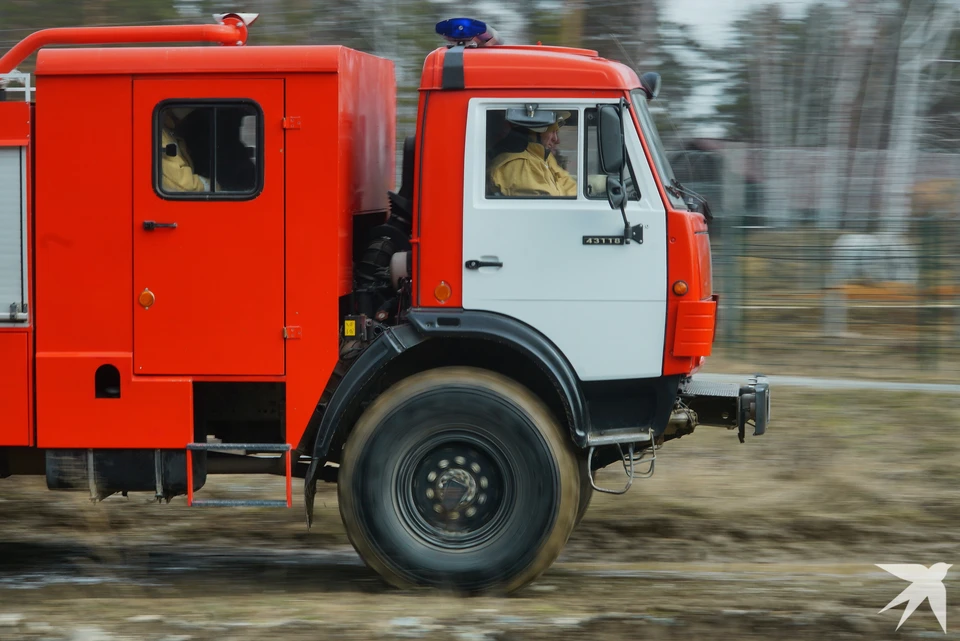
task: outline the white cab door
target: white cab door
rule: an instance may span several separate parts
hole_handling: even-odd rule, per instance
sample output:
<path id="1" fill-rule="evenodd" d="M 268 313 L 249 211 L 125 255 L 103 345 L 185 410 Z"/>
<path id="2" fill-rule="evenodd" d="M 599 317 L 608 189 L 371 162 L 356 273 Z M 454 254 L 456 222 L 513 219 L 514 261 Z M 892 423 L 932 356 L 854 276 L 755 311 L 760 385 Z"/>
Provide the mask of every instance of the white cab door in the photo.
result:
<path id="1" fill-rule="evenodd" d="M 582 381 L 655 377 L 662 373 L 666 304 L 666 217 L 664 208 L 630 116 L 624 118 L 628 157 L 639 188 L 639 199 L 631 198 L 626 208 L 630 225 L 643 224 L 643 240 L 623 245 L 594 244 L 587 238 L 623 235 L 624 225 L 620 210 L 611 209 L 602 190 L 605 180 L 597 164 L 596 101 L 558 101 L 522 98 L 509 100 L 475 99 L 469 105 L 466 147 L 463 221 L 463 308 L 500 313 L 528 324 L 546 336 L 566 355 Z M 559 131 L 561 152 L 578 187 L 576 198 L 537 197 L 511 198 L 488 192 L 487 175 L 488 151 L 508 125 L 503 122 L 504 109 L 536 104 L 541 109 L 571 112 L 571 117 Z M 470 261 L 499 263 L 503 266 L 468 268 Z"/>

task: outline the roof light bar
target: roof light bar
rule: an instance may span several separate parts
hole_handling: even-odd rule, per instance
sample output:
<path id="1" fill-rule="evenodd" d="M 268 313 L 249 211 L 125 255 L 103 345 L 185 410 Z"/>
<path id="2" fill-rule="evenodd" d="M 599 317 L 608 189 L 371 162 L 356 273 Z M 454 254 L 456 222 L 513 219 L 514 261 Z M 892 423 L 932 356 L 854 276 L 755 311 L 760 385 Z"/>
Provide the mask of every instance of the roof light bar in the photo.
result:
<path id="1" fill-rule="evenodd" d="M 442 36 L 449 42 L 456 45 L 470 45 L 479 47 L 496 45 L 502 43 L 496 30 L 479 20 L 468 18 L 454 18 L 439 22 L 436 26 L 436 33 Z"/>

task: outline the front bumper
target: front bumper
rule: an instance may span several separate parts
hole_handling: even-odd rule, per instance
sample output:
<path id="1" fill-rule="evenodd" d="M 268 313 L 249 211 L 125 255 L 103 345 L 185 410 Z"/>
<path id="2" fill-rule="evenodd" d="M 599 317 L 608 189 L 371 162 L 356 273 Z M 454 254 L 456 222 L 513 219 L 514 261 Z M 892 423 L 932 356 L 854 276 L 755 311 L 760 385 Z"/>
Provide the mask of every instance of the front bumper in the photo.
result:
<path id="1" fill-rule="evenodd" d="M 770 421 L 771 397 L 769 384 L 764 376 L 756 375 L 743 384 L 696 380 L 692 376 L 682 381 L 678 390 L 678 401 L 683 410 L 693 414 L 690 418 L 695 425 L 704 425 L 737 429 L 740 442 L 744 442 L 747 425 L 753 425 L 753 437 L 765 434 Z"/>

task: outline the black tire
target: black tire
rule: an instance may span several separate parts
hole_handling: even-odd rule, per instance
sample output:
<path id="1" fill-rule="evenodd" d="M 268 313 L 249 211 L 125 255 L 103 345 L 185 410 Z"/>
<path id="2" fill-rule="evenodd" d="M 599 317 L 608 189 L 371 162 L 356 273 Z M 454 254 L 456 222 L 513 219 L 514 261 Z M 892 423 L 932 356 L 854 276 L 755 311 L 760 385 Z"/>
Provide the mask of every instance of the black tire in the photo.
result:
<path id="1" fill-rule="evenodd" d="M 444 367 L 417 374 L 388 389 L 363 413 L 346 442 L 338 475 L 338 492 L 341 515 L 349 538 L 364 561 L 389 583 L 399 588 L 432 587 L 463 593 L 512 593 L 535 579 L 554 562 L 573 531 L 579 503 L 580 478 L 578 464 L 567 436 L 543 402 L 523 386 L 499 374 L 468 367 Z M 450 498 L 439 493 L 449 483 L 459 487 Z"/>

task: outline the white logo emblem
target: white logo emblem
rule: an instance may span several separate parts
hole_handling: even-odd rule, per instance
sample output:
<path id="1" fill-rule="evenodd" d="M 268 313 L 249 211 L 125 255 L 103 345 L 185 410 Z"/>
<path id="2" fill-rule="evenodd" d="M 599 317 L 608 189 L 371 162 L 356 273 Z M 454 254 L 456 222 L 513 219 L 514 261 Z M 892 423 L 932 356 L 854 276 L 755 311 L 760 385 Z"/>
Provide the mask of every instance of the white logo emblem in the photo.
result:
<path id="1" fill-rule="evenodd" d="M 945 588 L 942 582 L 952 564 L 937 563 L 928 568 L 918 564 L 875 564 L 880 568 L 906 581 L 910 581 L 911 585 L 906 588 L 880 611 L 881 613 L 904 602 L 908 602 L 897 628 L 898 629 L 925 599 L 929 600 L 930 607 L 946 634 L 946 595 Z"/>

